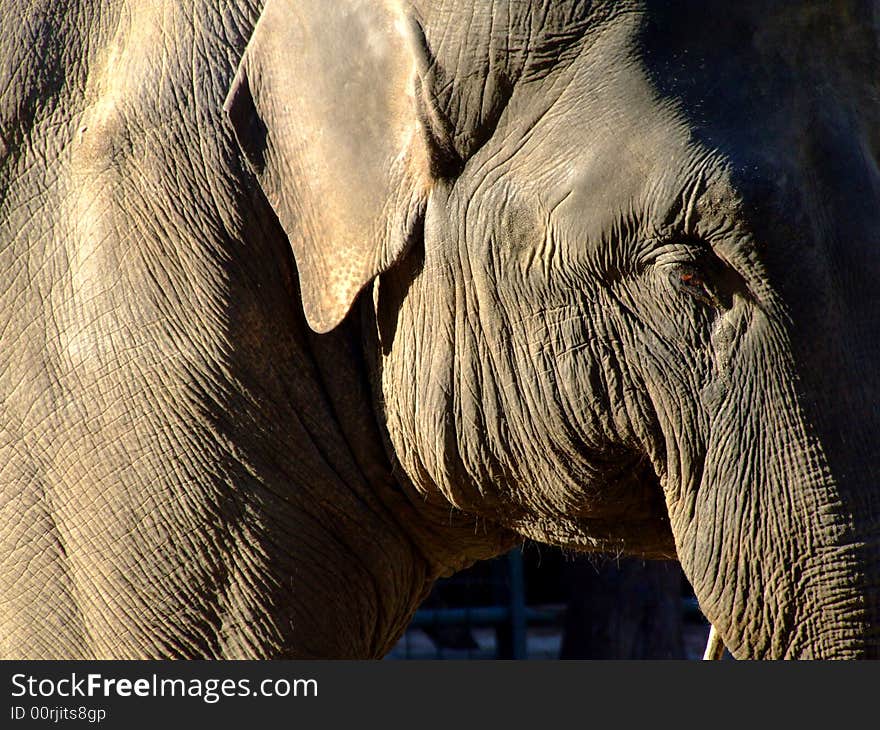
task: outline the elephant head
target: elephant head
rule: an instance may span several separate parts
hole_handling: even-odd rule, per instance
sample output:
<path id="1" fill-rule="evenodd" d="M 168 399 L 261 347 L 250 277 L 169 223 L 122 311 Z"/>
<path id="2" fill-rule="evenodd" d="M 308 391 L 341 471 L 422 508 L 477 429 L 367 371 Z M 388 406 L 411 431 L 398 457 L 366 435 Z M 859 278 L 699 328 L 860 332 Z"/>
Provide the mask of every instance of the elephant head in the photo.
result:
<path id="1" fill-rule="evenodd" d="M 372 3 L 269 0 L 250 42 L 226 106 L 240 144 L 294 249 L 306 318 L 317 333 L 333 330 L 367 287 L 358 310 L 371 327 L 376 407 L 406 487 L 534 539 L 580 549 L 678 557 L 705 613 L 736 657 L 876 657 L 880 651 L 880 502 L 877 433 L 880 428 L 880 215 L 878 53 L 874 2 L 614 2 Z"/>

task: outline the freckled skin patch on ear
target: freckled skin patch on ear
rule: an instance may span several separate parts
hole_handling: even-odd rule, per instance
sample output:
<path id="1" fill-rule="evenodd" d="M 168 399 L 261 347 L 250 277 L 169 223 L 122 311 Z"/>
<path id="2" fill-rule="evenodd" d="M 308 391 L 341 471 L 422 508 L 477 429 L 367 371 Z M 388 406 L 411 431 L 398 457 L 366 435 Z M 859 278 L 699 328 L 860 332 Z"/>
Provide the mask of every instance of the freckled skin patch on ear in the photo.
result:
<path id="1" fill-rule="evenodd" d="M 268 4 L 256 27 L 226 106 L 241 144 L 251 159 L 260 159 L 255 172 L 290 241 L 297 262 L 303 306 L 309 325 L 317 332 L 329 332 L 343 319 L 359 291 L 398 257 L 406 245 L 413 198 L 423 196 L 428 183 L 426 157 L 411 89 L 416 67 L 405 23 L 392 5 L 355 1 L 347 13 L 329 13 L 319 0 L 292 3 L 277 1 Z M 261 140 L 252 138 L 257 128 L 267 130 Z"/>

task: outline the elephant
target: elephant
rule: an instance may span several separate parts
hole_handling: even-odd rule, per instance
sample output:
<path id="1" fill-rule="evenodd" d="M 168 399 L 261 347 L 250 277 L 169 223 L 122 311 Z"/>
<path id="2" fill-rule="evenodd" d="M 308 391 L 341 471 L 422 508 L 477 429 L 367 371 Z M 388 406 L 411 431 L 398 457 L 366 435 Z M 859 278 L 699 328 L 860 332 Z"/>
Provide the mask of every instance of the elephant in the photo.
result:
<path id="1" fill-rule="evenodd" d="M 736 659 L 875 658 L 880 654 L 880 407 L 880 4 L 870 0 L 557 0 L 337 0 L 48 2 L 10 3 L 2 18 L 0 114 L 0 655 L 9 658 L 372 658 L 388 653 L 435 580 L 530 539 L 571 549 L 679 561 L 705 615 Z"/>

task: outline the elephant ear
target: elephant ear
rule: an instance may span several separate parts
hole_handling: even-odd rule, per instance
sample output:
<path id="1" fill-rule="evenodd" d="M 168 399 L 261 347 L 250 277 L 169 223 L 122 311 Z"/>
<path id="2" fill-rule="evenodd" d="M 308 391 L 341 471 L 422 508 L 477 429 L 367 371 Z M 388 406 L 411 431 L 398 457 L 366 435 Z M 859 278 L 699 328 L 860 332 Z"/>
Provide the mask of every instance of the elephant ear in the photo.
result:
<path id="1" fill-rule="evenodd" d="M 268 0 L 251 37 L 224 106 L 239 144 L 290 241 L 297 264 L 304 314 L 315 332 L 329 332 L 344 318 L 361 289 L 403 254 L 413 222 L 414 199 L 424 200 L 430 181 L 431 157 L 412 82 L 426 62 L 418 57 L 423 37 L 416 22 L 402 17 L 386 3 L 359 0 Z"/>

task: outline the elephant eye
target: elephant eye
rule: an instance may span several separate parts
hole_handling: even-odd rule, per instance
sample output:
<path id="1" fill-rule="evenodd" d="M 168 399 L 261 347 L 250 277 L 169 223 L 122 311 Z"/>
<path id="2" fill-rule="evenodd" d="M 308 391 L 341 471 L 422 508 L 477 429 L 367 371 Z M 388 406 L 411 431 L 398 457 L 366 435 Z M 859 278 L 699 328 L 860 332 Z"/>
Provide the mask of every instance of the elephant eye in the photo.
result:
<path id="1" fill-rule="evenodd" d="M 670 274 L 671 282 L 676 289 L 691 296 L 709 306 L 721 308 L 722 304 L 707 282 L 703 273 L 698 267 L 688 264 L 684 264 L 675 267 Z"/>

